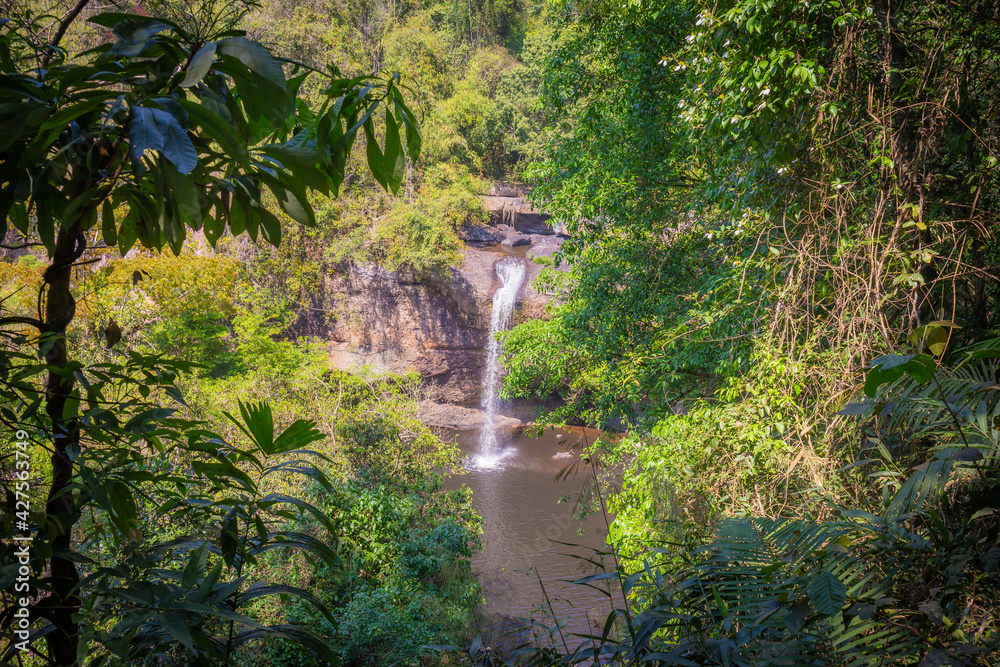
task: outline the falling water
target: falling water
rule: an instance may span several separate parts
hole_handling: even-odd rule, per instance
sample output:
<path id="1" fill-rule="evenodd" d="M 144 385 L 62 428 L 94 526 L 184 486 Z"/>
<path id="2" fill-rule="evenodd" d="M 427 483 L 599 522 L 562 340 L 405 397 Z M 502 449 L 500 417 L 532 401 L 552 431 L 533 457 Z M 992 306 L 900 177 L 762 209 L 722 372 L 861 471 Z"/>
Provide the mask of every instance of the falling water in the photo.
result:
<path id="1" fill-rule="evenodd" d="M 482 406 L 484 413 L 484 423 L 480 435 L 479 449 L 480 453 L 479 462 L 482 467 L 492 467 L 498 460 L 500 456 L 496 425 L 496 413 L 502 402 L 498 395 L 502 378 L 502 369 L 499 362 L 503 341 L 497 337 L 497 333 L 508 330 L 515 308 L 516 298 L 525 274 L 524 263 L 514 258 L 508 257 L 497 263 L 496 271 L 502 286 L 494 294 L 489 338 L 487 346 L 487 363 L 483 380 L 483 391 Z"/>

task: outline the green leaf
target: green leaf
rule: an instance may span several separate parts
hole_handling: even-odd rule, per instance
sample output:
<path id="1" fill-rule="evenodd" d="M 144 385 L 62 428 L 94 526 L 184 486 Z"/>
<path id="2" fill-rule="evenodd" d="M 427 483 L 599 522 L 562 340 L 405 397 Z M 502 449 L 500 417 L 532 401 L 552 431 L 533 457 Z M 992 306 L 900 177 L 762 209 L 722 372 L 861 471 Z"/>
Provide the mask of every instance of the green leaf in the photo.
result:
<path id="1" fill-rule="evenodd" d="M 135 217 L 131 211 L 122 222 L 118 230 L 118 236 L 117 241 L 120 254 L 124 257 L 134 245 L 137 239 L 137 235 L 135 225 Z"/>
<path id="2" fill-rule="evenodd" d="M 189 174 L 197 165 L 198 157 L 195 147 L 188 133 L 180 124 L 174 116 L 166 111 L 154 110 L 158 112 L 157 119 L 161 124 L 164 140 L 162 148 L 162 153 L 174 166 L 182 174 Z"/>
<path id="3" fill-rule="evenodd" d="M 205 572 L 207 561 L 207 543 L 203 543 L 200 547 L 189 552 L 189 559 L 182 576 L 181 580 L 181 584 L 185 589 L 189 589 L 195 586 L 202 577 Z"/>
<path id="4" fill-rule="evenodd" d="M 237 597 L 236 604 L 237 609 L 249 602 L 256 599 L 273 595 L 288 595 L 302 600 L 310 604 L 328 620 L 334 626 L 336 622 L 324 603 L 316 596 L 307 590 L 286 584 L 271 584 L 263 582 L 257 582 Z"/>
<path id="5" fill-rule="evenodd" d="M 238 525 L 237 508 L 233 506 L 228 511 L 222 522 L 220 530 L 220 548 L 222 556 L 226 564 L 230 567 L 234 567 L 234 565 L 240 542 L 240 538 L 238 530 Z"/>
<path id="6" fill-rule="evenodd" d="M 242 419 L 242 423 L 228 413 L 223 413 L 236 425 L 256 444 L 258 448 L 266 454 L 272 453 L 274 441 L 274 425 L 272 411 L 270 405 L 264 402 L 256 403 L 244 403 L 240 401 L 239 406 Z"/>
<path id="7" fill-rule="evenodd" d="M 8 214 L 14 204 L 13 188 L 13 184 L 8 184 L 7 186 L 0 188 L 0 239 L 5 238 L 8 227 Z"/>
<path id="8" fill-rule="evenodd" d="M 317 654 L 327 664 L 339 664 L 339 655 L 334 653 L 326 640 L 309 630 L 293 625 L 273 625 L 265 627 L 241 630 L 233 637 L 232 644 L 234 648 L 250 642 L 291 642 Z"/>
<path id="9" fill-rule="evenodd" d="M 234 57 L 241 61 L 247 68 L 263 77 L 274 85 L 282 89 L 286 88 L 286 81 L 279 61 L 263 46 L 244 37 L 239 36 L 221 40 L 217 44 L 218 53 Z"/>
<path id="10" fill-rule="evenodd" d="M 257 210 L 257 214 L 260 224 L 261 234 L 265 242 L 275 247 L 280 246 L 281 236 L 281 223 L 279 219 L 267 209 L 262 208 Z M 286 206 L 287 202 L 281 202 L 283 210 L 289 211 Z M 305 222 L 302 224 L 309 224 Z"/>
<path id="11" fill-rule="evenodd" d="M 140 107 L 132 107 L 132 119 L 129 125 L 129 148 L 133 162 L 133 168 L 140 173 L 146 171 L 142 165 L 142 158 L 145 150 L 157 150 L 162 147 L 164 139 L 152 109 Z"/>
<path id="12" fill-rule="evenodd" d="M 809 614 L 809 605 L 801 602 L 796 602 L 789 610 L 784 619 L 785 624 L 789 631 L 794 634 L 798 634 L 805 625 Z"/>
<path id="13" fill-rule="evenodd" d="M 189 174 L 197 166 L 198 156 L 191 138 L 175 116 L 166 110 L 137 106 L 132 109 L 133 114 L 129 127 L 130 150 L 134 167 L 140 174 L 145 170 L 141 166 L 143 153 L 148 150 L 159 150 L 174 166 L 182 174 Z"/>
<path id="14" fill-rule="evenodd" d="M 387 182 L 384 157 L 376 139 L 374 133 L 373 125 L 370 119 L 364 123 L 364 128 L 367 139 L 367 145 L 366 152 L 369 168 L 376 181 L 385 189 L 387 189 Z"/>
<path id="15" fill-rule="evenodd" d="M 172 613 L 165 613 L 159 616 L 159 620 L 161 625 L 174 640 L 180 643 L 189 649 L 194 649 L 195 645 L 194 640 L 188 627 L 189 620 Z"/>
<path id="16" fill-rule="evenodd" d="M 144 411 L 133 417 L 126 423 L 125 429 L 138 434 L 148 433 L 155 429 L 155 422 L 169 417 L 177 411 L 171 408 L 154 408 L 149 410 Z"/>
<path id="17" fill-rule="evenodd" d="M 132 16 L 117 23 L 113 29 L 117 41 L 110 51 L 110 55 L 119 55 L 129 57 L 134 57 L 139 55 L 151 44 L 156 40 L 152 38 L 158 33 L 173 27 L 158 20 L 145 17 Z"/>
<path id="18" fill-rule="evenodd" d="M 209 137 L 218 144 L 227 154 L 231 158 L 236 160 L 240 164 L 244 166 L 248 155 L 247 141 L 238 134 L 234 127 L 233 123 L 222 116 L 212 107 L 205 104 L 198 104 L 190 100 L 177 100 L 183 109 L 189 114 L 189 119 L 202 129 L 205 137 Z"/>
<path id="19" fill-rule="evenodd" d="M 196 86 L 205 76 L 211 68 L 215 58 L 216 50 L 218 46 L 218 42 L 210 42 L 202 47 L 192 58 L 187 68 L 185 77 L 180 84 L 181 87 L 189 87 Z"/>
<path id="20" fill-rule="evenodd" d="M 131 489 L 121 481 L 114 481 L 108 494 L 108 498 L 112 523 L 116 526 L 123 535 L 134 541 L 139 541 L 140 537 L 138 529 L 138 513 Z"/>
<path id="21" fill-rule="evenodd" d="M 950 336 L 949 330 L 962 328 L 952 322 L 946 321 L 934 321 L 917 328 L 908 335 L 907 339 L 912 345 L 929 350 L 935 356 L 944 355 Z"/>
<path id="22" fill-rule="evenodd" d="M 222 200 L 216 200 L 215 208 L 213 214 L 209 215 L 204 218 L 203 227 L 206 239 L 213 247 L 222 235 L 225 229 L 226 219 L 224 213 L 221 209 L 223 205 Z"/>
<path id="23" fill-rule="evenodd" d="M 68 422 L 77 418 L 81 399 L 79 389 L 73 389 L 69 396 L 66 399 L 63 405 L 62 416 L 63 421 Z"/>
<path id="24" fill-rule="evenodd" d="M 105 244 L 112 247 L 117 245 L 117 230 L 114 212 L 114 207 L 110 199 L 105 199 L 102 205 L 102 236 Z"/>
<path id="25" fill-rule="evenodd" d="M 55 222 L 51 210 L 50 199 L 43 188 L 42 195 L 35 200 L 35 211 L 37 223 L 37 229 L 40 239 L 51 256 L 54 251 L 55 245 Z"/>
<path id="26" fill-rule="evenodd" d="M 397 109 L 405 126 L 407 141 L 407 149 L 410 158 L 415 164 L 419 159 L 422 143 L 422 139 L 416 118 L 410 110 L 405 104 L 402 95 L 396 87 L 393 87 L 392 95 Z"/>
<path id="27" fill-rule="evenodd" d="M 328 175 L 321 170 L 322 158 L 319 149 L 312 145 L 272 144 L 261 146 L 259 150 L 273 161 L 292 174 L 295 180 L 303 186 L 328 194 L 331 187 L 331 181 Z"/>
<path id="28" fill-rule="evenodd" d="M 393 194 L 396 194 L 405 175 L 405 158 L 400 141 L 398 127 L 392 113 L 387 108 L 386 113 L 386 129 L 385 152 L 383 161 L 387 183 Z"/>
<path id="29" fill-rule="evenodd" d="M 909 375 L 922 384 L 929 382 L 935 372 L 936 366 L 932 357 L 926 354 L 917 355 L 884 355 L 874 360 L 867 375 L 864 388 L 865 394 L 870 397 L 875 397 L 878 389 L 881 385 L 894 382 L 905 374 Z"/>
<path id="30" fill-rule="evenodd" d="M 823 571 L 809 583 L 807 589 L 813 608 L 820 613 L 829 616 L 833 616 L 841 610 L 846 602 L 847 590 L 845 585 L 835 575 L 828 571 Z"/>
<path id="31" fill-rule="evenodd" d="M 270 453 L 276 454 L 283 453 L 302 448 L 314 442 L 325 440 L 325 435 L 317 429 L 314 421 L 301 419 L 296 421 L 282 432 L 274 441 Z"/>

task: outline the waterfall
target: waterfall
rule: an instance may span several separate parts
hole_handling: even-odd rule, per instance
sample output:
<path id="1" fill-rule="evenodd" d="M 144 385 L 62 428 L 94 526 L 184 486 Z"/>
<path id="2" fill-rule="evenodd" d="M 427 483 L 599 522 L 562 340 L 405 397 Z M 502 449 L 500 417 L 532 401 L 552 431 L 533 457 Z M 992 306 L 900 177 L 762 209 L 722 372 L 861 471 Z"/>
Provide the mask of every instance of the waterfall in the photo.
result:
<path id="1" fill-rule="evenodd" d="M 479 448 L 481 464 L 488 466 L 494 465 L 500 455 L 496 424 L 496 413 L 502 402 L 498 395 L 503 375 L 499 360 L 503 345 L 497 334 L 508 329 L 515 309 L 516 298 L 525 274 L 525 267 L 522 262 L 512 257 L 506 257 L 497 264 L 496 272 L 502 286 L 495 293 L 493 300 L 490 331 L 487 347 L 487 363 L 483 378 L 483 389 L 482 408 L 484 412 L 484 421 L 480 436 Z"/>

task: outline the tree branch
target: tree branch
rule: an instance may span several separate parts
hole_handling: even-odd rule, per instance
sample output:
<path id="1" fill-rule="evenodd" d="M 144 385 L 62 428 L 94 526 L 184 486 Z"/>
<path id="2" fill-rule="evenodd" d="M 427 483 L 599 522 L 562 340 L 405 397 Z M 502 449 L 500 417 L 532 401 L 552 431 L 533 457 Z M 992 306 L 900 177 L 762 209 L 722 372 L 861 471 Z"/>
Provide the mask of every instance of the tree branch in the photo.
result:
<path id="1" fill-rule="evenodd" d="M 10 317 L 6 317 L 0 318 L 0 327 L 12 324 L 19 324 L 32 326 L 39 329 L 43 328 L 44 323 L 37 319 L 28 317 L 16 316 L 12 316 Z"/>
<path id="2" fill-rule="evenodd" d="M 76 19 L 85 7 L 89 4 L 90 0 L 78 0 L 77 4 L 73 7 L 67 15 L 60 21 L 59 26 L 52 40 L 48 46 L 46 53 L 42 56 L 41 63 L 43 67 L 47 66 L 51 59 L 57 46 L 64 36 L 72 22 Z"/>
<path id="3" fill-rule="evenodd" d="M 11 250 L 18 250 L 28 248 L 28 247 L 43 246 L 44 244 L 40 242 L 28 242 L 21 245 L 15 246 L 11 246 L 0 244 L 0 249 Z"/>

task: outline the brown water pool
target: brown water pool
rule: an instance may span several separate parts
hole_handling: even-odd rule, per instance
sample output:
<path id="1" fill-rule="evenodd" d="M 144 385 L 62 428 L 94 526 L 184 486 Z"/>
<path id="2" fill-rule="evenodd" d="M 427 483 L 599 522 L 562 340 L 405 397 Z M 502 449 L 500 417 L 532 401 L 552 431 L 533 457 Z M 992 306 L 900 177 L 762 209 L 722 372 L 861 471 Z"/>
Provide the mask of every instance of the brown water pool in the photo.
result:
<path id="1" fill-rule="evenodd" d="M 573 517 L 578 491 L 594 478 L 591 468 L 579 465 L 581 445 L 590 444 L 600 433 L 593 430 L 571 429 L 546 432 L 539 437 L 510 434 L 501 438 L 499 455 L 484 463 L 477 458 L 479 431 L 460 431 L 453 434 L 465 457 L 467 471 L 449 478 L 450 488 L 466 485 L 473 490 L 473 504 L 484 520 L 483 550 L 473 557 L 472 565 L 483 591 L 487 613 L 533 619 L 551 625 L 552 613 L 565 621 L 564 633 L 599 633 L 611 608 L 607 597 L 589 587 L 565 583 L 596 572 L 583 558 L 594 557 L 595 550 L 606 550 L 607 523 L 600 512 L 581 522 Z M 576 463 L 577 472 L 560 475 Z M 567 636 L 571 647 L 580 642 Z M 551 610 L 542 589 L 542 585 L 551 605 Z"/>

